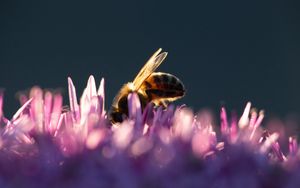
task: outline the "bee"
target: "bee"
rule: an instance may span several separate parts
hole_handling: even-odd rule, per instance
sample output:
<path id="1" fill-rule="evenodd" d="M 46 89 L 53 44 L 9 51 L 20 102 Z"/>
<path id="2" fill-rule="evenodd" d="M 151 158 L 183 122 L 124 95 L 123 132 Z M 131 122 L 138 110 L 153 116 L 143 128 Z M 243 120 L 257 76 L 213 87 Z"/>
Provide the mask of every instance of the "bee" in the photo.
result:
<path id="1" fill-rule="evenodd" d="M 175 76 L 171 74 L 162 72 L 154 72 L 167 56 L 167 52 L 160 53 L 162 49 L 160 48 L 154 53 L 142 68 L 137 75 L 133 81 L 123 85 L 123 86 L 115 97 L 113 101 L 111 109 L 109 113 L 109 118 L 112 123 L 121 122 L 128 116 L 128 103 L 127 98 L 130 93 L 136 92 L 140 100 L 142 109 L 144 109 L 147 104 L 151 102 L 156 106 L 163 106 L 165 109 L 169 103 L 178 99 L 185 95 L 185 89 L 183 83 Z"/>

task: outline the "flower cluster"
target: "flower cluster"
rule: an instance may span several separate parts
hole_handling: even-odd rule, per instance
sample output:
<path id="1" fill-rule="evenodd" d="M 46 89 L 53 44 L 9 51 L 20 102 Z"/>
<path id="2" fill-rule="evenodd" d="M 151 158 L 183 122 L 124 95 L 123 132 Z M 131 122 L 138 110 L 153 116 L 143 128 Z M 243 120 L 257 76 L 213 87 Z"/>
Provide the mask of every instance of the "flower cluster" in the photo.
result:
<path id="1" fill-rule="evenodd" d="M 10 119 L 5 118 L 2 112 L 3 94 L 0 95 L 0 187 L 243 187 L 294 187 L 300 184 L 299 174 L 300 170 L 299 151 L 295 137 L 289 137 L 288 152 L 284 153 L 278 143 L 279 132 L 270 133 L 261 127 L 264 116 L 263 112 L 258 113 L 250 108 L 252 104 L 248 103 L 240 119 L 235 113 L 228 117 L 225 108 L 221 108 L 219 126 L 215 125 L 212 115 L 207 111 L 202 111 L 196 114 L 186 106 L 177 107 L 170 105 L 165 109 L 155 107 L 150 103 L 142 111 L 140 102 L 136 92 L 128 95 L 128 118 L 121 123 L 112 125 L 108 120 L 104 105 L 105 100 L 104 89 L 104 82 L 102 78 L 98 91 L 93 77 L 91 75 L 78 104 L 75 88 L 71 79 L 68 79 L 69 99 L 69 110 L 63 110 L 62 95 L 44 91 L 37 87 L 31 89 L 29 96 L 21 95 L 20 99 L 22 106 Z"/>

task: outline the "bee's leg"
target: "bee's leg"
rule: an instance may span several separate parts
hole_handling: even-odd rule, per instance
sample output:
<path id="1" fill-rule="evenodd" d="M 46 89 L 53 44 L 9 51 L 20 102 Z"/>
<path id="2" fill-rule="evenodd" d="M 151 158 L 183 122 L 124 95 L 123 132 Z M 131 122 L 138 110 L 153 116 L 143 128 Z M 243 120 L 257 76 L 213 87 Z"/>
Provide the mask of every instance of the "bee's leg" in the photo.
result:
<path id="1" fill-rule="evenodd" d="M 166 100 L 161 100 L 160 103 L 161 107 L 162 105 L 164 109 L 166 109 L 169 103 L 169 101 L 165 99 Z"/>
<path id="2" fill-rule="evenodd" d="M 164 110 L 165 109 L 166 109 L 169 103 L 169 100 L 165 99 L 159 99 L 151 101 L 154 103 L 156 107 L 162 106 Z"/>

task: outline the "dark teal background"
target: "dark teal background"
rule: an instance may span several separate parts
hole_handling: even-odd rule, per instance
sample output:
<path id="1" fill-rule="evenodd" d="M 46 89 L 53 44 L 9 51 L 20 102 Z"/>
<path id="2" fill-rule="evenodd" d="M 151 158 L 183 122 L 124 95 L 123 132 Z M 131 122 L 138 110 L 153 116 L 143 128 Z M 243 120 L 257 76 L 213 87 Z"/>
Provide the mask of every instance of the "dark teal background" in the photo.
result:
<path id="1" fill-rule="evenodd" d="M 239 112 L 250 99 L 257 108 L 264 108 L 268 114 L 273 114 L 283 116 L 292 112 L 300 112 L 300 9 L 298 1 L 264 1 L 256 0 L 242 1 L 238 0 L 232 1 L 107 1 L 31 1 L 1 0 L 0 8 L 0 87 L 5 88 L 5 100 L 4 109 L 7 116 L 11 116 L 13 112 L 17 110 L 18 103 L 15 97 L 16 92 L 27 89 L 34 85 L 38 85 L 44 88 L 62 88 L 66 95 L 67 81 L 67 76 L 71 76 L 80 95 L 89 75 L 94 75 L 98 83 L 103 76 L 106 80 L 107 108 L 115 94 L 124 82 L 132 80 L 135 75 L 150 55 L 160 47 L 169 52 L 167 60 L 158 70 L 175 74 L 184 82 L 187 89 L 187 96 L 177 104 L 185 103 L 197 110 L 203 107 L 210 107 L 217 112 L 220 104 L 224 104 L 230 109 L 236 108 Z"/>

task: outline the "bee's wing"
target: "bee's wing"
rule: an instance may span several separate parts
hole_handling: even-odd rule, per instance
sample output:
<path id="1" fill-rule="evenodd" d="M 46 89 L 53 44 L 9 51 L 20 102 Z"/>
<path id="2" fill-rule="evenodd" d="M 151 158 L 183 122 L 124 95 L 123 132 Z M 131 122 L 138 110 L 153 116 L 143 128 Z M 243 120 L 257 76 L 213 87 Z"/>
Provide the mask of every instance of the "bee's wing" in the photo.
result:
<path id="1" fill-rule="evenodd" d="M 138 90 L 146 79 L 152 74 L 163 61 L 166 57 L 167 56 L 167 52 L 160 53 L 162 49 L 161 48 L 157 50 L 146 63 L 137 75 L 133 81 L 134 89 L 134 90 Z"/>

